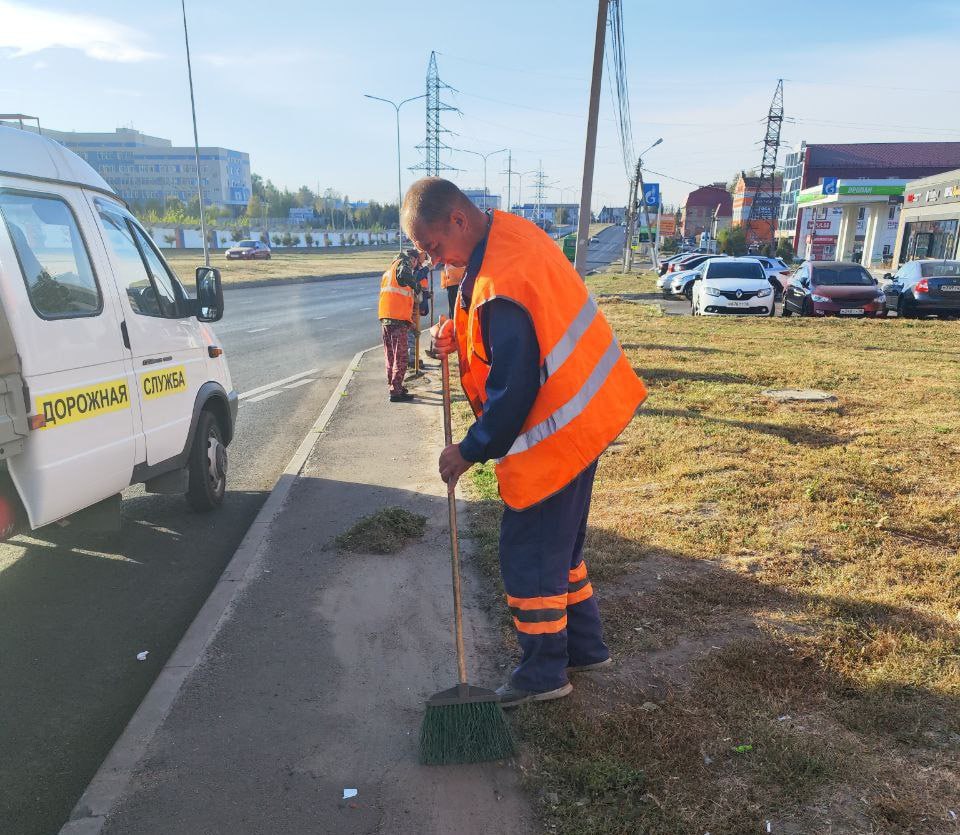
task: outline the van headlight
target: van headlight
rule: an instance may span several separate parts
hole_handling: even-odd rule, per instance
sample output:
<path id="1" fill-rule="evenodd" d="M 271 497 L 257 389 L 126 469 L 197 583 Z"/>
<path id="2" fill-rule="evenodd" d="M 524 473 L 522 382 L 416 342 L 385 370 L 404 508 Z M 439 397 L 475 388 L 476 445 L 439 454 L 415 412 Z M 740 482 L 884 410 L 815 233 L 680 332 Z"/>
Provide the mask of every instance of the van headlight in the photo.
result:
<path id="1" fill-rule="evenodd" d="M 758 290 L 756 296 L 759 298 L 764 298 L 770 295 L 772 291 L 770 288 L 766 288 Z"/>
<path id="2" fill-rule="evenodd" d="M 704 292 L 709 296 L 717 297 L 721 296 L 721 292 L 717 289 L 709 286 L 704 286 Z"/>

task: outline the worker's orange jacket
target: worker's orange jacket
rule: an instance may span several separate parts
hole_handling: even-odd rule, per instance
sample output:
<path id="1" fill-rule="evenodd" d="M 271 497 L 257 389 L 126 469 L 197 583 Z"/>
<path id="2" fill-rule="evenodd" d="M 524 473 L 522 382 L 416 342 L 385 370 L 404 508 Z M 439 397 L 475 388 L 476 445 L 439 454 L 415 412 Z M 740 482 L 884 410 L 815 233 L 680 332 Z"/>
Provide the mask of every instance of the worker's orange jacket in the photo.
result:
<path id="1" fill-rule="evenodd" d="M 413 322 L 414 294 L 414 288 L 402 286 L 396 280 L 396 264 L 392 264 L 383 274 L 380 289 L 379 297 L 378 318 L 383 319 L 392 319 Z"/>
<path id="2" fill-rule="evenodd" d="M 482 414 L 489 368 L 480 327 L 480 308 L 497 297 L 518 303 L 530 315 L 540 349 L 540 390 L 519 434 L 508 453 L 496 463 L 500 494 L 506 505 L 517 510 L 528 508 L 560 491 L 591 464 L 626 427 L 647 395 L 646 388 L 631 366 L 604 317 L 560 247 L 531 222 L 509 213 L 494 211 L 484 257 L 474 284 L 468 311 L 457 303 L 455 327 L 463 388 L 477 417 Z"/>
<path id="3" fill-rule="evenodd" d="M 451 286 L 458 286 L 463 277 L 465 271 L 465 267 L 456 267 L 451 265 L 445 264 L 442 270 L 441 277 L 441 287 L 445 289 Z"/>

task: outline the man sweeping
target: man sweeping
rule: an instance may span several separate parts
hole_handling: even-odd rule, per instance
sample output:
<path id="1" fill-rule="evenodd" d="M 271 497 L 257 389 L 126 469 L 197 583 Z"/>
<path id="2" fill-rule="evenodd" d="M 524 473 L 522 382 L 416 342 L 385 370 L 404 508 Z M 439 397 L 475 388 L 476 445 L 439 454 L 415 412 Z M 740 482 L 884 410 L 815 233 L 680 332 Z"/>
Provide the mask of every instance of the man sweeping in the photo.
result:
<path id="1" fill-rule="evenodd" d="M 440 475 L 449 487 L 474 463 L 495 459 L 500 494 L 505 504 L 500 537 L 500 568 L 523 657 L 507 683 L 497 690 L 503 707 L 564 697 L 570 693 L 569 673 L 600 669 L 612 663 L 603 637 L 598 607 L 581 554 L 598 457 L 632 419 L 647 390 L 632 369 L 601 312 L 557 244 L 531 222 L 501 211 L 481 212 L 454 184 L 440 178 L 425 178 L 414 183 L 403 201 L 401 220 L 408 237 L 434 262 L 465 268 L 453 322 L 441 321 L 433 331 L 440 354 L 458 353 L 462 386 L 477 418 L 460 443 L 446 446 L 439 459 Z"/>

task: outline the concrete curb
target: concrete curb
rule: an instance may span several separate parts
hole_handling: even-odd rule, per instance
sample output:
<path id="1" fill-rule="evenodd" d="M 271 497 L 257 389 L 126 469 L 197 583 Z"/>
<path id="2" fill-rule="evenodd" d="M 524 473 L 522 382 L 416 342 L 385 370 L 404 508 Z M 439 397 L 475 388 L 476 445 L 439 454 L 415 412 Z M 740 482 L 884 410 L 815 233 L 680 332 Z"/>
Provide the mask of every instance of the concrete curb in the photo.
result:
<path id="1" fill-rule="evenodd" d="M 119 738 L 110 751 L 72 811 L 69 819 L 60 830 L 60 835 L 99 835 L 108 815 L 124 794 L 136 769 L 156 732 L 163 723 L 186 680 L 203 659 L 206 650 L 231 615 L 235 601 L 254 577 L 270 528 L 316 443 L 337 408 L 365 353 L 380 347 L 375 346 L 354 355 L 322 411 L 279 478 L 214 588 Z"/>

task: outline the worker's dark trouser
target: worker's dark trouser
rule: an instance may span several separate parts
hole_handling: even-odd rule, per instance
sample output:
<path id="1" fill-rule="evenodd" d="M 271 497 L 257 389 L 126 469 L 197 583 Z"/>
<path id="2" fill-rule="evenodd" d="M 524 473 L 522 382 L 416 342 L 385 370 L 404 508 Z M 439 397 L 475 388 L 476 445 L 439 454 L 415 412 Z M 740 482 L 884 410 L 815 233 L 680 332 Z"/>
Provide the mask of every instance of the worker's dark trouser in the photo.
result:
<path id="1" fill-rule="evenodd" d="M 609 651 L 603 639 L 598 607 L 581 555 L 596 467 L 595 463 L 557 494 L 522 512 L 505 508 L 501 526 L 500 545 L 500 567 L 523 658 L 511 677 L 512 686 L 526 691 L 543 692 L 562 687 L 567 681 L 566 667 L 596 663 L 609 658 Z"/>

